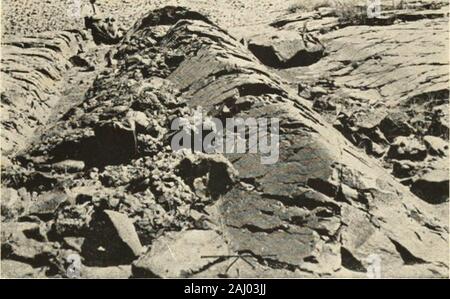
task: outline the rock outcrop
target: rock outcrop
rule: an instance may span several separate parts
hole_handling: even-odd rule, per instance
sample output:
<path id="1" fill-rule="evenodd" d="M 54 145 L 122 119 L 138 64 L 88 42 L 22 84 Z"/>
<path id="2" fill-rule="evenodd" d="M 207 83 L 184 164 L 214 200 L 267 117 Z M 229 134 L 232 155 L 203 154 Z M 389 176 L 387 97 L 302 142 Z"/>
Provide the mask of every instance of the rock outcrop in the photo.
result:
<path id="1" fill-rule="evenodd" d="M 244 45 L 200 14 L 180 7 L 166 7 L 149 13 L 136 23 L 117 47 L 114 56 L 118 68 L 105 71 L 94 81 L 83 102 L 70 110 L 29 149 L 13 160 L 14 165 L 5 169 L 2 178 L 4 186 L 31 196 L 60 189 L 70 195 L 69 204 L 56 205 L 53 219 L 37 219 L 25 209 L 15 212 L 9 222 L 16 223 L 21 219 L 37 224 L 45 238 L 38 240 L 28 238 L 24 232 L 2 238 L 2 258 L 32 265 L 33 270 L 20 264 L 17 273 L 27 274 L 43 268 L 48 276 L 67 276 L 67 256 L 78 254 L 87 274 L 92 276 L 112 268 L 116 276 L 129 275 L 129 268 L 122 268 L 137 256 L 141 246 L 150 246 L 149 250 L 134 261 L 131 272 L 134 277 L 355 277 L 364 276 L 372 268 L 374 255 L 379 261 L 383 277 L 448 277 L 448 228 L 446 223 L 433 215 L 431 204 L 419 199 L 384 169 L 379 162 L 356 147 L 312 109 L 310 103 L 270 69 L 263 65 Z M 279 160 L 273 164 L 261 164 L 261 153 L 211 154 L 173 150 L 170 146 L 172 121 L 177 117 L 191 118 L 200 105 L 208 116 L 220 118 L 279 118 Z M 97 216 L 105 214 L 115 243 L 110 245 L 106 237 L 93 247 L 109 258 L 99 264 L 89 265 L 90 258 L 83 249 L 92 238 Z M 49 165 L 60 165 L 64 161 L 80 161 L 70 171 L 55 173 Z M 130 254 L 124 259 L 116 255 L 117 238 Z M 234 265 L 229 258 L 242 258 Z"/>
<path id="2" fill-rule="evenodd" d="M 59 102 L 61 88 L 60 83 L 71 64 L 70 58 L 76 55 L 84 42 L 82 32 L 68 32 L 42 33 L 33 37 L 19 37 L 7 36 L 2 39 L 2 62 L 1 71 L 2 79 L 1 102 L 2 117 L 1 124 L 2 132 L 1 136 L 2 152 L 4 156 L 12 155 L 25 147 L 33 136 L 37 128 L 45 124 L 51 113 L 53 107 Z"/>
<path id="3" fill-rule="evenodd" d="M 433 143 L 448 144 L 448 102 L 449 96 L 448 61 L 448 3 L 429 3 L 425 1 L 402 10 L 382 9 L 382 16 L 364 23 L 349 23 L 339 19 L 336 10 L 322 8 L 312 12 L 296 12 L 280 18 L 270 24 L 280 32 L 302 32 L 306 29 L 313 34 L 321 33 L 318 37 L 326 50 L 325 55 L 313 65 L 279 69 L 275 70 L 281 77 L 297 87 L 300 95 L 312 102 L 312 107 L 337 129 L 352 143 L 370 155 L 380 159 L 386 168 L 396 176 L 399 162 L 404 165 L 412 161 L 420 161 L 415 168 L 422 171 L 436 169 L 436 153 L 425 138 L 434 138 Z M 403 174 L 399 178 L 403 184 L 411 187 L 416 178 L 413 173 L 408 177 Z M 443 164 L 448 164 L 448 150 L 441 148 L 441 155 Z M 414 193 L 429 202 L 423 193 Z M 292 39 L 288 38 L 277 41 L 281 43 Z M 442 197 L 449 192 L 448 191 L 440 192 Z"/>

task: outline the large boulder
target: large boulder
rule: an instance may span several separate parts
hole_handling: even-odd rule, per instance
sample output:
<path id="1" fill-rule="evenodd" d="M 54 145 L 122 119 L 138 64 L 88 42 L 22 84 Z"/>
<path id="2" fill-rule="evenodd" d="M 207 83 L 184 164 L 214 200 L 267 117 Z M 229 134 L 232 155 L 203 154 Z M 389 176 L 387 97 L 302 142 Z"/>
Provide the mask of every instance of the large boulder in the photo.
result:
<path id="1" fill-rule="evenodd" d="M 141 243 L 135 229 L 132 221 L 124 214 L 109 210 L 105 210 L 95 214 L 90 224 L 89 231 L 86 235 L 86 240 L 83 242 L 81 250 L 87 266 L 112 266 L 129 264 L 141 254 L 143 250 Z"/>
<path id="2" fill-rule="evenodd" d="M 449 171 L 447 167 L 443 169 L 434 169 L 426 173 L 415 180 L 411 187 L 411 191 L 421 198 L 428 202 L 433 204 L 437 204 L 442 203 L 448 201 L 449 197 Z"/>
<path id="3" fill-rule="evenodd" d="M 86 239 L 82 246 L 82 254 L 86 261 L 85 265 L 92 266 L 107 266 L 124 265 L 129 264 L 141 254 L 143 249 L 138 236 L 136 232 L 132 221 L 124 214 L 109 210 L 105 210 L 94 215 L 90 226 L 90 230 L 86 237 Z"/>
<path id="4" fill-rule="evenodd" d="M 316 62 L 324 55 L 325 47 L 319 40 L 312 35 L 308 33 L 301 34 L 295 31 L 270 30 L 251 37 L 247 42 L 249 50 L 264 64 L 271 67 L 282 68 L 287 68 L 299 66 L 305 66 L 310 65 Z"/>
<path id="5" fill-rule="evenodd" d="M 57 209 L 61 206 L 66 204 L 70 204 L 70 197 L 63 192 L 48 192 L 42 194 L 37 198 L 35 202 L 32 203 L 28 211 L 28 215 L 36 216 L 44 220 L 49 220 L 53 218 L 56 213 Z"/>

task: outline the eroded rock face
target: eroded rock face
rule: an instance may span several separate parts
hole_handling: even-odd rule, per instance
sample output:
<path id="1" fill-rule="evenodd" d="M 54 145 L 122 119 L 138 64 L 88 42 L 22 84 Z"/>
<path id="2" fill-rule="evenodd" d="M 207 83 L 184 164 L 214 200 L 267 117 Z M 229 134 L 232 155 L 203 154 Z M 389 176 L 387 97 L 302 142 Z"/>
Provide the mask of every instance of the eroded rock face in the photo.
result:
<path id="1" fill-rule="evenodd" d="M 78 253 L 89 277 L 110 267 L 120 277 L 130 272 L 118 266 L 133 262 L 133 276 L 184 277 L 281 277 L 364 276 L 376 257 L 381 261 L 382 275 L 388 277 L 405 277 L 416 276 L 443 277 L 448 275 L 448 226 L 433 214 L 432 206 L 418 198 L 381 167 L 378 162 L 356 147 L 312 109 L 307 101 L 250 53 L 246 47 L 201 15 L 182 8 L 169 7 L 151 12 L 136 23 L 116 50 L 117 69 L 105 71 L 94 82 L 83 103 L 71 109 L 2 175 L 5 186 L 33 196 L 56 189 L 65 191 L 75 199 L 70 205 L 57 206 L 54 217 L 42 220 L 51 227 L 43 231 L 49 241 L 33 241 L 33 248 L 46 245 L 46 259 L 35 266 L 48 267 L 47 275 L 65 276 L 68 255 Z M 261 154 L 215 154 L 175 152 L 170 148 L 171 124 L 175 117 L 191 117 L 196 106 L 201 106 L 208 115 L 222 119 L 227 117 L 278 118 L 280 122 L 279 160 L 273 164 L 261 164 Z M 89 265 L 90 256 L 82 250 L 93 237 L 102 237 L 92 232 L 99 215 L 105 215 L 114 235 L 121 240 L 130 254 L 126 260 L 116 255 L 108 256 L 108 264 Z M 3 242 L 10 260 L 36 261 L 36 252 L 20 251 L 27 243 L 20 236 L 18 245 L 7 238 Z M 68 172 L 54 172 L 48 165 L 60 165 L 64 161 L 79 161 L 85 165 Z M 106 252 L 118 244 L 113 238 L 103 238 L 95 249 Z M 21 217 L 39 222 L 24 209 L 11 216 L 13 224 Z M 242 260 L 230 267 L 229 256 L 243 257 L 256 266 L 250 267 Z M 107 119 L 114 130 L 104 132 L 97 129 Z M 139 244 L 150 248 L 137 259 Z M 124 142 L 115 142 L 117 132 L 126 137 Z M 111 148 L 120 153 L 120 159 L 111 156 Z M 168 244 L 174 252 L 176 261 L 166 248 Z"/>
<path id="2" fill-rule="evenodd" d="M 79 51 L 83 40 L 82 32 L 63 32 L 51 33 L 42 33 L 35 37 L 19 37 L 7 36 L 2 39 L 2 65 L 1 69 L 2 75 L 1 107 L 2 113 L 2 131 L 1 142 L 3 155 L 10 155 L 16 153 L 26 145 L 36 129 L 46 123 L 52 108 L 59 102 L 60 92 L 59 83 L 67 70 L 71 66 L 69 59 Z"/>
<path id="3" fill-rule="evenodd" d="M 447 18 L 401 23 L 382 28 L 366 26 L 352 26 L 330 32 L 320 36 L 327 49 L 328 55 L 312 66 L 307 69 L 285 70 L 287 76 L 291 75 L 303 84 L 308 81 L 323 87 L 337 96 L 328 100 L 341 105 L 347 113 L 353 112 L 357 122 L 361 122 L 361 126 L 376 125 L 382 121 L 388 110 L 394 120 L 400 117 L 399 112 L 415 111 L 417 115 L 408 115 L 414 119 L 407 121 L 417 130 L 427 130 L 431 120 L 424 117 L 428 113 L 432 113 L 433 108 L 445 102 L 448 97 L 447 71 L 448 59 L 446 45 L 448 43 Z M 432 53 L 422 46 L 426 44 L 433 44 L 439 51 Z M 299 22 L 296 26 L 300 30 L 303 23 Z"/>
<path id="4" fill-rule="evenodd" d="M 423 221 L 440 221 L 429 219 L 425 212 L 427 205 L 421 202 L 387 174 L 376 162 L 354 148 L 330 127 L 287 87 L 283 86 L 278 78 L 257 63 L 242 46 L 217 28 L 199 20 L 183 20 L 174 25 L 158 44 L 170 55 L 185 57 L 178 65 L 171 65 L 175 70 L 167 77 L 180 88 L 191 106 L 200 105 L 215 114 L 214 107 L 226 104 L 229 98 L 253 97 L 251 107 L 236 111 L 233 116 L 250 117 L 279 117 L 281 121 L 280 161 L 273 165 L 261 165 L 257 156 L 246 154 L 230 157 L 242 181 L 250 182 L 250 188 L 244 188 L 238 183 L 218 201 L 219 216 L 225 224 L 225 234 L 233 252 L 250 252 L 260 260 L 270 265 L 290 271 L 301 269 L 320 275 L 332 274 L 336 270 L 319 268 L 327 260 L 326 249 L 341 253 L 340 265 L 334 268 L 347 268 L 353 271 L 364 271 L 368 265 L 365 259 L 370 253 L 377 254 L 389 261 L 391 275 L 402 276 L 402 265 L 409 264 L 422 260 L 431 265 L 446 263 L 446 248 L 445 225 L 441 223 L 441 233 L 437 234 L 423 227 Z M 430 243 L 439 244 L 440 250 L 430 253 L 427 249 Z M 133 32 L 132 38 L 140 38 L 144 31 Z M 419 215 L 413 220 L 409 215 L 419 211 Z M 423 236 L 422 241 L 413 237 L 416 233 Z M 277 257 L 263 258 L 273 254 Z"/>
<path id="5" fill-rule="evenodd" d="M 386 168 L 399 178 L 403 184 L 409 186 L 415 181 L 414 173 L 409 177 L 403 172 L 398 172 L 399 163 L 406 165 L 410 161 L 422 161 L 414 166 L 416 170 L 425 171 L 435 167 L 434 155 L 448 156 L 448 151 L 441 145 L 441 150 L 433 150 L 430 144 L 431 137 L 434 145 L 448 143 L 448 100 L 449 96 L 448 65 L 448 3 L 420 1 L 414 6 L 407 5 L 407 9 L 402 10 L 382 9 L 382 16 L 362 23 L 347 23 L 340 21 L 336 11 L 327 16 L 323 15 L 320 10 L 308 13 L 298 12 L 282 17 L 271 25 L 281 32 L 286 30 L 301 31 L 307 26 L 309 32 L 323 32 L 319 37 L 326 49 L 326 55 L 316 63 L 311 66 L 274 70 L 293 85 L 297 85 L 299 94 L 312 102 L 313 108 L 331 123 L 352 143 L 370 155 L 380 159 Z M 422 45 L 432 45 L 433 50 Z M 418 196 L 428 201 L 422 194 Z"/>
<path id="6" fill-rule="evenodd" d="M 410 123 L 416 130 L 420 129 L 419 124 L 414 121 L 425 120 L 424 113 L 431 113 L 433 108 L 445 102 L 448 97 L 447 75 L 448 55 L 446 55 L 446 44 L 448 43 L 447 19 L 424 20 L 393 25 L 385 31 L 378 31 L 366 26 L 354 26 L 331 32 L 322 37 L 329 53 L 327 57 L 319 61 L 314 67 L 313 72 L 327 74 L 334 87 L 333 93 L 341 93 L 343 102 L 347 112 L 353 111 L 358 112 L 355 117 L 362 122 L 377 124 L 386 116 L 381 110 L 387 111 L 394 114 L 401 107 L 403 112 L 417 111 Z M 356 107 L 356 100 L 368 106 L 375 105 L 372 109 L 362 111 L 361 107 Z M 441 51 L 431 53 L 422 45 L 431 44 Z M 370 117 L 374 110 L 379 112 Z M 349 108 L 353 104 L 355 110 Z M 395 119 L 399 116 L 393 114 Z"/>
<path id="7" fill-rule="evenodd" d="M 133 265 L 133 275 L 136 277 L 170 278 L 189 277 L 208 268 L 208 266 L 216 263 L 224 259 L 223 257 L 229 255 L 227 244 L 219 234 L 210 230 L 190 230 L 188 231 L 171 233 L 159 238 L 152 244 L 152 248 L 144 255 L 137 260 Z"/>

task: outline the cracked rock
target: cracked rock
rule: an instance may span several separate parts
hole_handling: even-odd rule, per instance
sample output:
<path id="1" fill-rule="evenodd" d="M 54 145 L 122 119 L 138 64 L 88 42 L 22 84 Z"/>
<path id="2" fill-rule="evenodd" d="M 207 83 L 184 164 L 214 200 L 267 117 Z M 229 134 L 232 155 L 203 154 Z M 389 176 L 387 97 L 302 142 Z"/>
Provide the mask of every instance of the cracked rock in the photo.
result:
<path id="1" fill-rule="evenodd" d="M 133 263 L 133 277 L 157 277 L 164 278 L 189 277 L 198 272 L 202 271 L 218 261 L 225 258 L 221 256 L 229 255 L 228 247 L 222 236 L 213 231 L 195 230 L 187 230 L 189 231 L 169 233 L 159 238 L 154 241 L 150 250 Z"/>
<path id="2" fill-rule="evenodd" d="M 308 33 L 300 34 L 294 31 L 269 31 L 250 38 L 247 43 L 250 51 L 264 64 L 271 67 L 280 68 L 286 68 L 311 65 L 320 59 L 324 53 L 325 48 L 319 39 Z"/>
<path id="3" fill-rule="evenodd" d="M 2 131 L 2 152 L 8 160 L 2 167 L 2 189 L 2 232 L 5 223 L 11 223 L 11 233 L 2 234 L 2 258 L 32 266 L 16 265 L 23 275 L 44 267 L 46 277 L 65 277 L 69 254 L 80 254 L 86 276 L 144 277 L 366 277 L 375 254 L 383 262 L 383 274 L 393 277 L 446 277 L 448 273 L 448 187 L 448 174 L 441 168 L 448 159 L 447 149 L 437 140 L 426 136 L 448 139 L 446 124 L 448 101 L 448 59 L 439 55 L 445 47 L 448 21 L 441 17 L 400 23 L 382 27 L 358 26 L 336 27 L 336 18 L 326 11 L 296 16 L 279 25 L 277 32 L 249 40 L 275 55 L 278 66 L 273 68 L 261 62 L 247 47 L 203 15 L 185 8 L 169 6 L 145 13 L 115 47 L 88 49 L 86 55 L 98 56 L 94 71 L 83 73 L 82 80 L 70 83 L 61 102 L 58 82 L 66 76 L 81 71 L 66 60 L 78 54 L 75 33 L 6 40 L 7 57 L 44 55 L 46 63 L 36 57 L 25 71 L 35 84 L 14 85 L 23 78 L 21 63 L 8 63 L 2 71 L 10 88 L 2 96 L 2 103 L 8 112 Z M 260 151 L 250 152 L 246 143 L 245 152 L 210 153 L 188 150 L 174 152 L 171 147 L 172 123 L 179 116 L 192 121 L 199 105 L 207 117 L 279 120 L 275 163 L 260 163 L 267 153 Z M 113 66 L 103 66 L 102 51 L 115 61 Z M 312 86 L 302 92 L 298 93 L 297 86 Z M 60 201 L 59 193 L 67 194 L 68 200 Z M 32 98 L 32 109 L 23 103 Z"/>
<path id="4" fill-rule="evenodd" d="M 449 184 L 448 169 L 435 169 L 437 170 L 432 170 L 419 178 L 413 183 L 411 187 L 411 191 L 421 198 L 428 202 L 433 204 L 437 204 L 442 203 L 448 201 L 449 197 Z"/>
<path id="5" fill-rule="evenodd" d="M 136 232 L 132 221 L 124 214 L 109 210 L 105 210 L 95 214 L 90 225 L 90 229 L 82 246 L 82 254 L 86 260 L 86 265 L 91 266 L 101 266 L 124 265 L 130 263 L 142 253 L 143 249 L 138 236 Z"/>

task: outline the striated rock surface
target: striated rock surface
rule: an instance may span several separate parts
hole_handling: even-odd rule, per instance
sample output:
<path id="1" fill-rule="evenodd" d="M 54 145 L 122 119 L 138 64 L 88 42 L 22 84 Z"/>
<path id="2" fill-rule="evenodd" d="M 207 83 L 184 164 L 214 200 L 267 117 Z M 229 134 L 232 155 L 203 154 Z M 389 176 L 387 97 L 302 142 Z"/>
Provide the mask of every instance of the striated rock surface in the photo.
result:
<path id="1" fill-rule="evenodd" d="M 427 206 L 419 201 L 401 185 L 387 175 L 377 163 L 354 148 L 330 128 L 302 99 L 293 95 L 288 88 L 281 85 L 278 78 L 255 64 L 242 47 L 215 28 L 198 21 L 185 21 L 177 24 L 170 32 L 173 36 L 186 38 L 190 32 L 200 36 L 206 30 L 217 42 L 197 50 L 195 41 L 187 43 L 196 54 L 186 58 L 169 77 L 185 92 L 185 96 L 192 99 L 189 105 L 201 105 L 213 113 L 213 108 L 226 103 L 229 97 L 238 98 L 252 96 L 252 106 L 233 115 L 245 117 L 277 117 L 281 118 L 280 162 L 265 166 L 258 163 L 258 157 L 246 154 L 230 158 L 243 181 L 250 183 L 250 189 L 237 185 L 223 197 L 218 205 L 225 225 L 231 248 L 237 252 L 250 252 L 265 262 L 286 269 L 303 269 L 321 275 L 331 274 L 334 270 L 317 267 L 328 263 L 326 252 L 330 250 L 340 253 L 341 267 L 356 271 L 365 271 L 365 257 L 371 253 L 379 254 L 388 261 L 391 275 L 401 276 L 403 264 L 419 263 L 416 257 L 429 263 L 446 264 L 445 224 L 441 224 L 441 233 L 424 230 L 422 221 L 439 221 L 426 216 Z M 441 244 L 443 251 L 436 251 L 429 256 L 427 248 L 430 243 Z M 169 35 L 167 44 L 179 51 L 180 47 L 172 46 L 177 39 Z M 427 241 L 412 238 L 417 233 L 427 235 Z M 421 210 L 420 219 L 412 220 L 409 215 Z M 276 258 L 264 259 L 264 255 L 276 254 Z M 217 69 L 228 70 L 225 74 Z M 227 94 L 221 91 L 226 86 Z M 190 53 L 189 47 L 183 51 Z M 188 47 L 183 43 L 180 48 Z"/>
<path id="2" fill-rule="evenodd" d="M 52 218 L 38 218 L 26 208 L 13 208 L 7 220 L 14 225 L 21 219 L 37 224 L 17 231 L 32 230 L 33 234 L 18 233 L 2 237 L 2 258 L 44 268 L 46 276 L 67 276 L 68 257 L 77 253 L 82 264 L 81 275 L 94 277 L 110 269 L 113 277 L 129 276 L 129 269 L 120 265 L 132 263 L 132 275 L 139 277 L 366 277 L 375 260 L 379 261 L 382 277 L 448 277 L 448 224 L 435 214 L 433 205 L 418 198 L 383 168 L 381 163 L 353 144 L 314 110 L 311 103 L 274 71 L 265 66 L 241 43 L 201 14 L 179 7 L 166 7 L 147 14 L 135 24 L 115 50 L 116 67 L 101 72 L 80 104 L 75 105 L 24 152 L 12 159 L 13 165 L 4 169 L 1 182 L 20 198 L 35 198 L 53 190 L 62 190 L 70 196 L 69 204 L 45 206 L 45 211 L 54 210 Z M 177 117 L 191 118 L 199 105 L 207 115 L 223 119 L 232 117 L 253 118 L 276 118 L 280 120 L 279 160 L 273 164 L 261 164 L 261 154 L 210 154 L 184 151 L 174 152 L 170 147 L 172 121 Z M 96 231 L 99 215 L 104 215 L 115 238 L 106 238 Z M 92 265 L 92 255 L 83 249 L 90 246 L 94 237 L 102 241 L 92 247 L 108 257 Z M 125 258 L 113 253 L 118 243 L 125 246 L 131 254 Z M 68 171 L 53 171 L 67 165 L 65 161 L 79 161 Z M 137 257 L 141 245 L 147 247 L 148 251 Z M 33 271 L 25 267 L 18 274 Z M 432 147 L 419 146 L 420 152 Z"/>
<path id="3" fill-rule="evenodd" d="M 297 86 L 299 94 L 312 102 L 313 108 L 346 137 L 352 143 L 370 155 L 379 158 L 387 169 L 397 176 L 396 165 L 417 161 L 416 170 L 436 169 L 435 155 L 445 156 L 441 163 L 448 164 L 448 151 L 441 145 L 437 152 L 430 144 L 430 137 L 434 146 L 448 143 L 448 109 L 449 89 L 448 66 L 449 62 L 448 35 L 448 3 L 437 3 L 419 2 L 415 7 L 409 4 L 402 10 L 382 10 L 383 14 L 380 20 L 357 24 L 350 24 L 340 21 L 338 26 L 324 27 L 322 23 L 329 19 L 340 20 L 336 12 L 324 16 L 320 9 L 310 13 L 298 12 L 282 17 L 271 25 L 281 32 L 287 30 L 300 32 L 306 28 L 310 33 L 322 32 L 318 36 L 326 49 L 324 57 L 310 66 L 274 70 L 293 86 Z M 399 177 L 404 185 L 410 186 L 415 180 L 413 172 L 410 177 L 402 173 Z M 415 193 L 428 202 L 423 193 Z M 382 20 L 390 22 L 381 24 Z"/>
<path id="4" fill-rule="evenodd" d="M 153 277 L 166 278 L 189 277 L 208 268 L 209 266 L 222 260 L 229 254 L 227 245 L 221 236 L 214 231 L 204 230 L 189 230 L 189 231 L 170 233 L 154 241 L 150 250 L 133 264 L 133 273 L 135 277 Z"/>
<path id="5" fill-rule="evenodd" d="M 10 155 L 16 153 L 27 145 L 37 128 L 45 124 L 53 109 L 60 99 L 61 93 L 61 87 L 60 83 L 71 64 L 69 59 L 77 54 L 83 42 L 83 36 L 81 32 L 71 31 L 53 33 L 49 32 L 40 34 L 32 37 L 6 36 L 2 38 L 2 60 L 1 71 L 2 79 L 1 102 L 2 117 L 1 122 L 2 127 L 1 140 L 3 155 Z"/>

